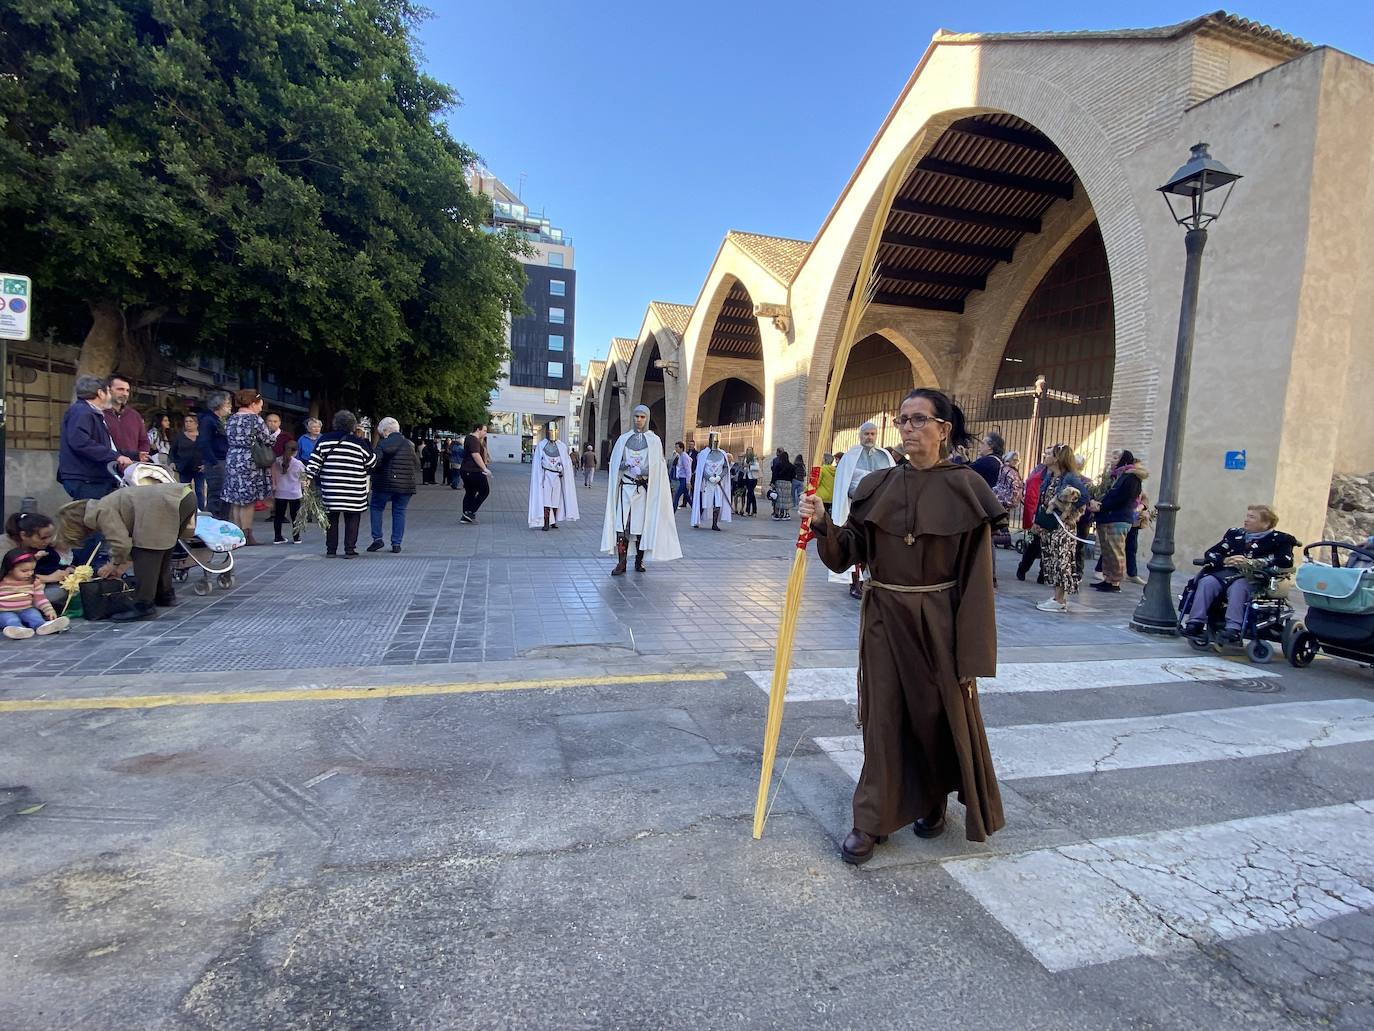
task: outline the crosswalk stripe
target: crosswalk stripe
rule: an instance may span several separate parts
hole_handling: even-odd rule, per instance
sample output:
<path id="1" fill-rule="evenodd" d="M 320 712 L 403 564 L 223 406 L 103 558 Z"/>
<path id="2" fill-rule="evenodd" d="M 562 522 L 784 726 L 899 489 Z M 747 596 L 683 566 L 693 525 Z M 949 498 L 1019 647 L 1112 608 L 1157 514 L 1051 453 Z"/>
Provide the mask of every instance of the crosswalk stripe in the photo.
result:
<path id="1" fill-rule="evenodd" d="M 999 664 L 997 677 L 980 679 L 977 688 L 982 695 L 1097 689 L 1179 683 L 1280 677 L 1277 671 L 1205 655 L 1131 659 Z M 788 701 L 853 700 L 856 692 L 856 670 L 851 668 L 794 669 L 788 674 Z M 747 676 L 765 693 L 771 689 L 772 670 L 747 672 Z"/>
<path id="2" fill-rule="evenodd" d="M 1262 933 L 1312 925 L 1374 905 L 1374 801 L 1368 800 L 1137 836 L 1108 838 L 1012 855 L 946 861 L 942 866 L 1049 971 L 1056 972 L 1132 957 L 1156 955 Z"/>
<path id="3" fill-rule="evenodd" d="M 986 731 L 998 778 L 1008 780 L 1182 764 L 1283 753 L 1311 748 L 1374 741 L 1374 703 L 1359 699 L 1281 703 L 1124 718 L 993 727 Z M 862 738 L 856 735 L 816 738 L 816 743 L 857 782 L 862 763 Z"/>

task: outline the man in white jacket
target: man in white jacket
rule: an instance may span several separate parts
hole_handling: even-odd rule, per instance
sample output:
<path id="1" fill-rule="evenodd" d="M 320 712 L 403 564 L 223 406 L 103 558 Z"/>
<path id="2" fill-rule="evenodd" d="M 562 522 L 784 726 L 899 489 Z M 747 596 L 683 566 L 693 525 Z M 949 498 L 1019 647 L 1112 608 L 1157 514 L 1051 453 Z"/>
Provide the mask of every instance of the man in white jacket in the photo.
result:
<path id="1" fill-rule="evenodd" d="M 529 528 L 538 528 L 542 519 L 542 530 L 558 529 L 558 520 L 573 521 L 579 519 L 574 463 L 566 444 L 558 439 L 557 422 L 546 423 L 545 439 L 533 450 L 528 516 Z"/>
<path id="2" fill-rule="evenodd" d="M 608 465 L 609 491 L 600 550 L 607 554 L 614 549 L 618 560 L 611 576 L 625 575 L 630 541 L 634 539 L 636 547 L 635 571 L 644 572 L 646 555 L 657 561 L 668 561 L 682 557 L 672 512 L 667 483 L 667 471 L 662 443 L 659 437 L 649 429 L 649 408 L 641 404 L 633 410 L 634 429 L 620 436 L 614 445 Z"/>

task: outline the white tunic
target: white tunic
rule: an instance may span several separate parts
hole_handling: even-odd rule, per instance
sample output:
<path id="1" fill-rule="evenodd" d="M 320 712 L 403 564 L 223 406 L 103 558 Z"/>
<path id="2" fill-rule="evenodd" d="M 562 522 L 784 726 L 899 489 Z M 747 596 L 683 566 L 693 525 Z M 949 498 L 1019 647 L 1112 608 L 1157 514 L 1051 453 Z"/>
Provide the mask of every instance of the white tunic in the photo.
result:
<path id="1" fill-rule="evenodd" d="M 537 457 L 541 465 L 540 485 L 543 507 L 555 510 L 556 513 L 563 508 L 563 477 L 564 469 L 560 449 L 551 441 L 546 441 L 538 451 Z"/>
<path id="2" fill-rule="evenodd" d="M 642 435 L 632 434 L 624 448 L 619 475 L 618 507 L 614 519 L 615 530 L 633 535 L 643 535 L 645 528 L 648 496 L 647 487 L 639 485 L 634 481 L 648 476 L 649 445 Z"/>

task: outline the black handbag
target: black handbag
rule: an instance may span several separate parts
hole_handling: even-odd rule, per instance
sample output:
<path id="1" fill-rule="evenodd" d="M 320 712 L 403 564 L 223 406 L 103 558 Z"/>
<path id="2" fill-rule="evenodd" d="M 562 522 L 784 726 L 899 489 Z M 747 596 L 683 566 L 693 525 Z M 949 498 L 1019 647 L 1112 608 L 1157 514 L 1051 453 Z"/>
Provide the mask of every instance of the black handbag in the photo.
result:
<path id="1" fill-rule="evenodd" d="M 271 446 L 255 441 L 251 446 L 251 453 L 253 464 L 260 469 L 270 468 L 275 460 L 275 456 Z"/>
<path id="2" fill-rule="evenodd" d="M 131 611 L 135 605 L 135 589 L 124 579 L 108 579 L 100 578 L 84 582 L 79 585 L 83 616 L 86 620 L 95 621 L 107 619 L 118 612 Z"/>

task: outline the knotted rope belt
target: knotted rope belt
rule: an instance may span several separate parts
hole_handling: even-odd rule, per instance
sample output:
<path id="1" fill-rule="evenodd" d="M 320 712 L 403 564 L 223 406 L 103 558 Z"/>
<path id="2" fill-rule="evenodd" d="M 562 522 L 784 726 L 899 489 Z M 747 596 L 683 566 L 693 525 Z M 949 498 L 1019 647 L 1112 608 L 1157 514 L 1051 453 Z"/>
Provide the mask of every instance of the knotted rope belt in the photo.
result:
<path id="1" fill-rule="evenodd" d="M 864 644 L 867 618 L 868 600 L 873 589 L 883 590 L 904 594 L 929 594 L 938 593 L 957 587 L 959 582 L 953 580 L 935 584 L 916 585 L 888 584 L 872 579 L 864 581 L 864 589 L 860 609 L 859 635 L 861 652 Z M 857 674 L 857 727 L 863 727 L 866 713 L 864 665 L 861 659 Z"/>

